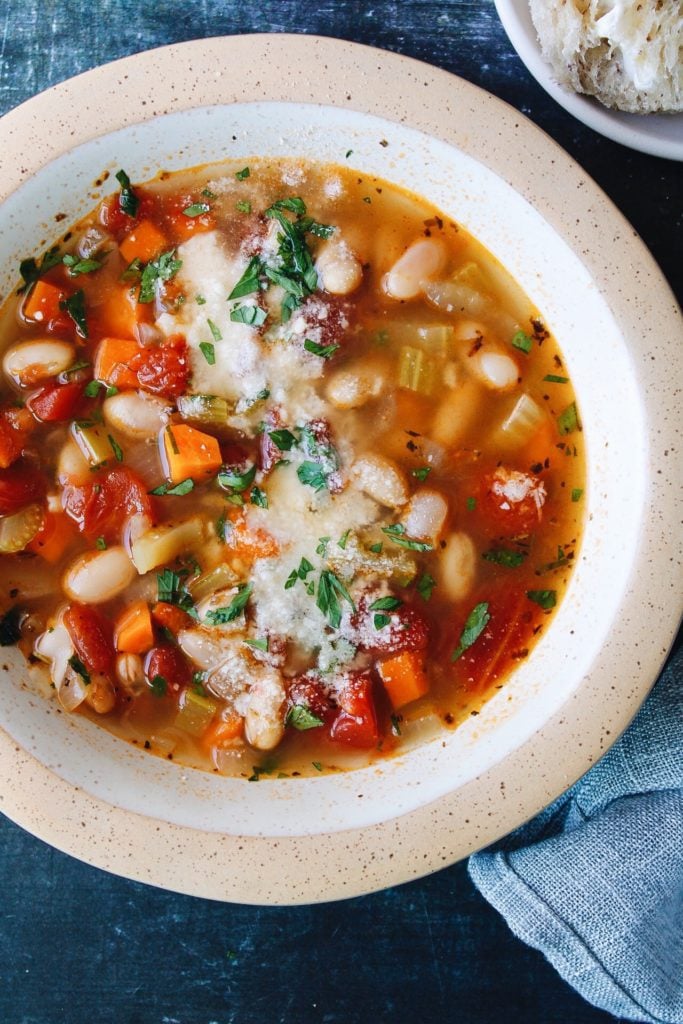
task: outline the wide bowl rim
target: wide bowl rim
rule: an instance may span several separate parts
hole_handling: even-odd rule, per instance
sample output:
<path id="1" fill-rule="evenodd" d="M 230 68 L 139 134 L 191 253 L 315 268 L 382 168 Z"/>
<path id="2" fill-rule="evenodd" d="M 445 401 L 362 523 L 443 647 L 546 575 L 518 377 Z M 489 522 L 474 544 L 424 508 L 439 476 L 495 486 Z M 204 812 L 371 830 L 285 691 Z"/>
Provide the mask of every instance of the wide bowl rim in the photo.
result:
<path id="1" fill-rule="evenodd" d="M 680 333 L 680 315 L 666 282 L 641 241 L 599 189 L 559 147 L 515 110 L 469 83 L 416 61 L 360 45 L 313 36 L 253 35 L 199 40 L 153 50 L 103 66 L 46 91 L 5 116 L 0 124 L 2 151 L 22 154 L 0 168 L 0 200 L 52 158 L 88 139 L 170 110 L 253 99 L 328 104 L 405 123 L 469 152 L 528 198 L 589 266 L 621 327 L 633 332 L 636 320 L 647 315 L 673 339 Z M 610 723 L 610 738 L 591 712 L 610 700 L 607 672 L 629 671 L 625 650 L 611 651 L 602 672 L 535 736 L 505 761 L 456 793 L 407 815 L 369 828 L 320 836 L 276 839 L 219 835 L 173 825 L 105 804 L 61 780 L 0 731 L 0 763 L 4 780 L 3 809 L 11 818 L 51 844 L 93 864 L 139 880 L 198 895 L 249 903 L 296 903 L 356 895 L 425 874 L 486 844 L 532 815 L 582 774 L 627 725 L 651 686 L 673 638 L 681 603 L 673 568 L 660 558 L 659 582 L 676 595 L 663 609 L 656 596 L 652 574 L 643 580 L 640 597 L 658 614 L 656 628 L 641 627 L 639 668 Z M 651 490 L 659 511 L 658 526 L 675 525 L 675 509 L 666 455 L 676 438 L 674 425 L 654 402 L 654 391 L 672 387 L 660 365 L 644 383 L 652 431 Z M 528 763 L 552 763 L 552 752 L 559 737 L 576 740 L 575 754 L 540 785 L 527 786 Z M 31 125 L 57 122 L 62 104 L 70 111 L 71 132 L 51 132 L 43 146 L 24 151 Z M 138 96 L 152 74 L 155 82 L 154 108 L 141 118 Z M 639 556 L 645 562 L 656 554 L 656 531 L 649 531 Z M 495 119 L 494 137 L 474 127 L 483 110 Z M 105 109 L 90 105 L 89 96 L 116 94 L 118 103 Z M 599 242 L 608 228 L 613 249 L 608 261 L 601 260 Z M 575 195 L 570 213 L 559 200 L 558 181 Z M 201 73 L 208 61 L 222 70 L 208 84 Z M 208 868 L 188 875 L 181 866 L 201 860 Z M 416 85 L 429 90 L 430 108 L 421 103 Z M 244 77 L 244 66 L 269 72 Z M 457 109 L 458 127 L 443 121 Z M 315 863 L 326 864 L 326 872 L 316 877 Z M 160 845 L 173 852 L 171 860 L 159 854 Z M 545 180 L 539 171 L 528 171 L 544 162 Z M 158 73 L 173 66 L 174 76 Z"/>

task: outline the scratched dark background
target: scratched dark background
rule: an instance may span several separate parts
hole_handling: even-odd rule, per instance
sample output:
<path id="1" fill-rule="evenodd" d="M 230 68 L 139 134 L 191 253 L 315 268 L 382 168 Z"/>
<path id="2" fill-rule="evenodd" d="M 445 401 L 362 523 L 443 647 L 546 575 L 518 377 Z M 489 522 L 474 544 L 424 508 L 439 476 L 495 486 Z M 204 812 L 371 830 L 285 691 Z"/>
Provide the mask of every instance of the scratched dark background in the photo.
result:
<path id="1" fill-rule="evenodd" d="M 350 1024 L 508 1024 L 599 1024 L 616 1019 L 584 1003 L 555 973 L 540 954 L 518 942 L 470 883 L 463 863 L 428 878 L 370 896 L 331 905 L 296 908 L 248 908 L 175 895 L 106 874 L 52 850 L 3 818 L 0 822 L 0 1021 L 4 1024 Z M 683 176 L 682 165 L 637 153 L 602 138 L 575 121 L 541 91 L 515 55 L 498 20 L 492 0 L 405 0 L 401 2 L 354 0 L 230 2 L 218 0 L 0 0 L 0 115 L 46 87 L 98 64 L 166 43 L 215 35 L 269 31 L 317 33 L 362 42 L 429 61 L 486 88 L 514 105 L 549 133 L 588 170 L 645 239 L 680 299 L 683 289 L 681 234 Z M 201 870 L 201 864 L 187 864 L 188 872 Z"/>

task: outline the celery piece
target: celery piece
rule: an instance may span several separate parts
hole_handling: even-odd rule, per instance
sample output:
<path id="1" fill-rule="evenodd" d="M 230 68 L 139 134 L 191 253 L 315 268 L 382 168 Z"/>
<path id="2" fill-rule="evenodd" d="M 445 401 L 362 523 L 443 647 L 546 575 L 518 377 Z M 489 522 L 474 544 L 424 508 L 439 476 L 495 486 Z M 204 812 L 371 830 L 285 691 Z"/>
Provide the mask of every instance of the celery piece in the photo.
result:
<path id="1" fill-rule="evenodd" d="M 177 401 L 178 412 L 184 420 L 213 425 L 225 424 L 230 411 L 227 402 L 224 398 L 205 394 L 190 394 L 179 397 Z"/>
<path id="2" fill-rule="evenodd" d="M 183 695 L 181 708 L 176 716 L 174 723 L 176 727 L 193 736 L 199 736 L 204 733 L 218 710 L 218 704 L 209 698 L 196 693 L 188 689 Z"/>
<path id="3" fill-rule="evenodd" d="M 234 586 L 240 580 L 232 568 L 225 563 L 222 563 L 196 577 L 189 583 L 187 588 L 196 604 L 220 590 Z"/>
<path id="4" fill-rule="evenodd" d="M 431 394 L 434 382 L 434 363 L 421 349 L 410 346 L 402 346 L 399 357 L 399 386 L 426 395 Z"/>
<path id="5" fill-rule="evenodd" d="M 72 428 L 72 435 L 83 455 L 91 466 L 97 466 L 110 461 L 115 457 L 114 452 L 107 430 L 103 426 L 74 424 Z"/>

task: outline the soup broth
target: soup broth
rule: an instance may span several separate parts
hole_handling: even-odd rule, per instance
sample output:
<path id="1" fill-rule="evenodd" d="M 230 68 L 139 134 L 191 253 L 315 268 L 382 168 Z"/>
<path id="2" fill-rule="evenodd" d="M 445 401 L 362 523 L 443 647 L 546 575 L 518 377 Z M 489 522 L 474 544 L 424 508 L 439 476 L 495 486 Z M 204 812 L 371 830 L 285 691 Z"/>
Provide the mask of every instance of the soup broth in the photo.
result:
<path id="1" fill-rule="evenodd" d="M 3 367 L 0 410 L 0 634 L 3 644 L 18 643 L 47 674 L 64 710 L 85 714 L 119 736 L 170 759 L 255 780 L 346 769 L 405 750 L 476 713 L 541 637 L 567 585 L 580 537 L 586 477 L 579 412 L 561 352 L 539 313 L 503 268 L 466 230 L 417 196 L 345 167 L 257 159 L 165 174 L 142 186 L 117 173 L 119 188 L 45 254 L 21 262 L 22 287 L 5 304 L 0 321 Z"/>

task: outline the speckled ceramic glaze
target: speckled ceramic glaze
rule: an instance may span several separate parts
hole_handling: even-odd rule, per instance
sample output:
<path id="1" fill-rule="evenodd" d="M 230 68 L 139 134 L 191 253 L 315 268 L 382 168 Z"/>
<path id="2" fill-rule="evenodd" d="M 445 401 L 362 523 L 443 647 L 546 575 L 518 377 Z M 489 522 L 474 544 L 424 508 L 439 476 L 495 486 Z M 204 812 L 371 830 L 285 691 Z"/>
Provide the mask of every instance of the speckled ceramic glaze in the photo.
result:
<path id="1" fill-rule="evenodd" d="M 676 533 L 675 500 L 682 472 L 675 433 L 681 326 L 674 300 L 642 243 L 591 181 L 548 138 L 503 103 L 452 76 L 404 58 L 337 41 L 307 37 L 257 36 L 199 41 L 142 54 L 88 73 L 32 100 L 0 121 L 0 228 L 4 244 L 0 292 L 13 286 L 18 260 L 58 236 L 57 213 L 69 223 L 99 199 L 101 172 L 124 166 L 135 181 L 169 169 L 230 157 L 293 155 L 343 162 L 384 177 L 422 193 L 465 226 L 502 260 L 536 303 L 560 341 L 580 400 L 588 459 L 588 524 L 571 587 L 546 636 L 503 691 L 459 730 L 378 767 L 316 779 L 263 781 L 258 785 L 196 772 L 145 755 L 42 697 L 12 650 L 0 670 L 0 806 L 8 815 L 55 846 L 105 868 L 162 886 L 219 899 L 265 904 L 337 899 L 410 879 L 463 857 L 527 819 L 582 774 L 626 726 L 654 680 L 672 638 L 681 607 L 680 568 L 672 564 L 669 538 Z"/>

